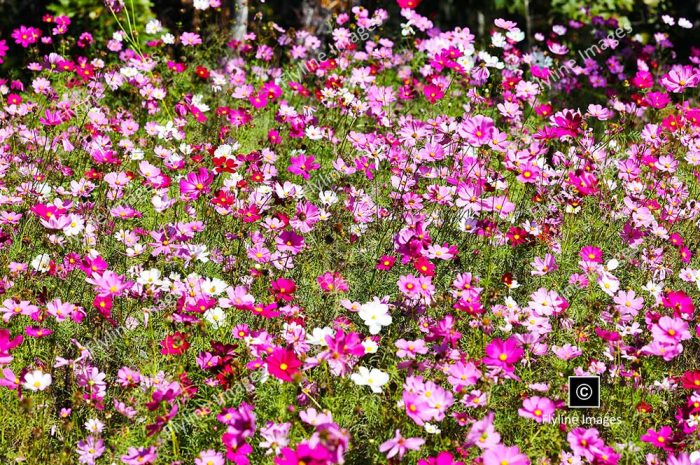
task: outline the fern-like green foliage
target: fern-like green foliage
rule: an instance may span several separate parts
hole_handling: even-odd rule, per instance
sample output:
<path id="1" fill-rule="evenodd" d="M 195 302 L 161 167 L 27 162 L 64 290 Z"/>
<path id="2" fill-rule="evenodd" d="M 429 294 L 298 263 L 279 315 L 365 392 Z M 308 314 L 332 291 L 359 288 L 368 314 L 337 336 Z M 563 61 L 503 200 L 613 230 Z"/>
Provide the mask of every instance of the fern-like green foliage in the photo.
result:
<path id="1" fill-rule="evenodd" d="M 55 0 L 46 8 L 56 15 L 65 15 L 71 18 L 74 24 L 83 30 L 91 32 L 97 38 L 108 37 L 118 28 L 115 19 L 103 0 Z M 148 0 L 125 0 L 125 6 L 129 11 L 137 25 L 142 30 L 144 25 L 155 16 L 152 9 L 154 5 Z"/>

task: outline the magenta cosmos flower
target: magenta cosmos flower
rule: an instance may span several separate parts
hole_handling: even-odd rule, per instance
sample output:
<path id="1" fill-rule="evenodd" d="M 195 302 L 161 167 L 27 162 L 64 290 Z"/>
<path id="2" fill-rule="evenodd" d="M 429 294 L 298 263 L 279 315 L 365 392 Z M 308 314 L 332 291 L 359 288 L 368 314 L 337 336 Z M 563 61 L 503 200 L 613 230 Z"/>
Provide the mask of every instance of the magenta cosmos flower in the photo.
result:
<path id="1" fill-rule="evenodd" d="M 646 434 L 641 437 L 641 440 L 650 444 L 658 448 L 666 450 L 671 450 L 671 437 L 674 431 L 668 426 L 663 426 L 658 432 L 653 429 L 648 429 Z"/>
<path id="2" fill-rule="evenodd" d="M 301 363 L 292 350 L 280 348 L 276 348 L 270 356 L 265 361 L 268 370 L 270 374 L 283 381 L 289 382 L 293 381 L 293 377 L 299 370 Z"/>
<path id="3" fill-rule="evenodd" d="M 18 28 L 13 31 L 12 36 L 16 43 L 26 49 L 29 45 L 36 43 L 41 36 L 41 32 L 39 29 L 22 25 Z"/>
<path id="4" fill-rule="evenodd" d="M 514 369 L 513 365 L 521 359 L 523 354 L 523 349 L 520 348 L 516 339 L 512 337 L 504 341 L 498 338 L 494 339 L 485 349 L 486 355 L 483 360 L 486 365 L 500 367 L 507 371 L 513 371 Z"/>
<path id="5" fill-rule="evenodd" d="M 316 163 L 313 155 L 308 156 L 308 157 L 304 154 L 300 154 L 297 156 L 292 156 L 290 159 L 290 166 L 288 167 L 288 171 L 296 175 L 302 176 L 303 179 L 308 180 L 310 176 L 309 177 L 309 172 L 317 170 L 320 168 L 320 164 Z"/>
<path id="6" fill-rule="evenodd" d="M 184 200 L 193 200 L 198 198 L 201 194 L 209 192 L 210 187 L 215 177 L 205 168 L 200 168 L 197 173 L 189 173 L 184 179 L 180 180 L 179 186 L 181 194 Z"/>

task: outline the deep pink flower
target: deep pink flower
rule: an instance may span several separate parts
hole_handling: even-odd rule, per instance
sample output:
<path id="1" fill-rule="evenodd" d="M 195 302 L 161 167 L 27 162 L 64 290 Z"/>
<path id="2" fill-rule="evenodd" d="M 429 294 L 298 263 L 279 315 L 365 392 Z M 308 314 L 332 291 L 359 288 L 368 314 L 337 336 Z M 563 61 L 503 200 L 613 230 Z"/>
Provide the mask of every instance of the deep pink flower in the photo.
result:
<path id="1" fill-rule="evenodd" d="M 692 299 L 682 291 L 670 291 L 663 297 L 662 301 L 663 305 L 667 308 L 673 309 L 675 316 L 680 316 L 683 314 L 692 317 L 695 309 Z"/>
<path id="2" fill-rule="evenodd" d="M 211 185 L 214 179 L 214 175 L 209 172 L 206 168 L 200 168 L 197 173 L 189 173 L 185 178 L 180 180 L 179 186 L 182 197 L 186 200 L 194 200 L 204 193 L 208 193 Z"/>
<path id="3" fill-rule="evenodd" d="M 600 248 L 593 246 L 586 246 L 581 249 L 580 253 L 580 257 L 585 261 L 593 262 L 598 263 L 602 263 L 602 251 Z"/>
<path id="4" fill-rule="evenodd" d="M 387 271 L 391 270 L 395 264 L 396 258 L 392 256 L 387 256 L 385 255 L 380 258 L 377 263 L 376 268 L 380 270 Z"/>
<path id="5" fill-rule="evenodd" d="M 279 278 L 272 282 L 270 288 L 276 300 L 283 300 L 288 302 L 294 300 L 294 295 L 293 295 L 296 291 L 296 283 L 292 280 L 284 278 Z"/>
<path id="6" fill-rule="evenodd" d="M 645 434 L 640 438 L 644 442 L 646 442 L 658 448 L 666 450 L 672 450 L 671 441 L 673 430 L 668 426 L 663 426 L 658 432 L 653 429 L 649 428 Z"/>
<path id="7" fill-rule="evenodd" d="M 275 458 L 275 465 L 298 465 L 302 463 L 306 465 L 328 465 L 331 458 L 329 451 L 320 444 L 311 447 L 308 444 L 302 443 L 297 446 L 296 450 L 286 447 L 282 449 L 281 453 L 282 455 Z"/>
<path id="8" fill-rule="evenodd" d="M 302 176 L 303 179 L 308 180 L 310 176 L 309 177 L 309 172 L 317 170 L 320 168 L 320 164 L 316 163 L 314 155 L 307 156 L 303 153 L 296 156 L 291 156 L 290 161 L 290 165 L 287 170 L 293 174 Z"/>
<path id="9" fill-rule="evenodd" d="M 298 373 L 301 362 L 296 356 L 293 350 L 281 348 L 276 348 L 271 355 L 266 358 L 265 363 L 270 374 L 281 380 L 288 382 L 293 381 L 293 377 Z"/>
<path id="10" fill-rule="evenodd" d="M 27 27 L 23 25 L 13 31 L 11 36 L 14 38 L 16 43 L 26 49 L 29 45 L 36 43 L 41 36 L 41 32 L 39 29 L 32 27 Z"/>
<path id="11" fill-rule="evenodd" d="M 445 95 L 443 90 L 438 86 L 433 84 L 429 84 L 424 87 L 424 94 L 427 100 L 432 104 L 436 103 L 437 101 L 442 99 Z"/>

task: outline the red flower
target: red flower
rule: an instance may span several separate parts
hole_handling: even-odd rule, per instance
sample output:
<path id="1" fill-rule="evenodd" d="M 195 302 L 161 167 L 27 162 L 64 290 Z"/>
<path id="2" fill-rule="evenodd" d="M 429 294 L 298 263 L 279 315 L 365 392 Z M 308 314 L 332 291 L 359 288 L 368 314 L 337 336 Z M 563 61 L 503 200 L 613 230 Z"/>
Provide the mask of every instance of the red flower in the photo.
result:
<path id="1" fill-rule="evenodd" d="M 700 371 L 693 371 L 691 372 L 686 372 L 682 378 L 683 387 L 687 389 L 700 390 Z"/>
<path id="2" fill-rule="evenodd" d="M 301 362 L 291 349 L 276 348 L 270 356 L 265 361 L 270 374 L 281 380 L 288 382 L 292 382 L 292 378 L 299 370 L 297 369 L 301 366 Z"/>
<path id="3" fill-rule="evenodd" d="M 506 236 L 512 246 L 517 246 L 526 242 L 528 237 L 528 232 L 522 228 L 516 227 L 511 227 L 507 233 Z"/>
<path id="4" fill-rule="evenodd" d="M 208 69 L 202 66 L 197 66 L 195 73 L 201 78 L 206 80 L 210 75 L 210 73 Z"/>
<path id="5" fill-rule="evenodd" d="M 435 274 L 434 269 L 435 271 L 435 265 L 431 263 L 428 259 L 424 257 L 420 257 L 419 259 L 415 261 L 414 266 L 419 273 L 424 276 L 434 276 Z"/>
<path id="6" fill-rule="evenodd" d="M 181 355 L 188 349 L 190 345 L 186 339 L 186 335 L 180 332 L 177 332 L 172 335 L 169 335 L 160 343 L 162 348 L 161 353 L 164 355 Z"/>
<path id="7" fill-rule="evenodd" d="M 640 402 L 636 407 L 637 411 L 641 413 L 651 413 L 653 409 L 651 405 L 645 402 Z"/>

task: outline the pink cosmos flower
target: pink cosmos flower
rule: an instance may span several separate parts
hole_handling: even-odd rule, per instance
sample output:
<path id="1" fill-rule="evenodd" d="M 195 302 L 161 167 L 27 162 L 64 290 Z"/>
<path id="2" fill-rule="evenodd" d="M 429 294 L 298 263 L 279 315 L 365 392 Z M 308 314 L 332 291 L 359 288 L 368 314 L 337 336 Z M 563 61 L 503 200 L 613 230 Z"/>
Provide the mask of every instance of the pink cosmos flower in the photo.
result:
<path id="1" fill-rule="evenodd" d="M 426 98 L 432 105 L 443 98 L 445 94 L 443 90 L 438 86 L 434 84 L 429 84 L 425 86 L 423 91 Z"/>
<path id="2" fill-rule="evenodd" d="M 294 298 L 294 294 L 296 291 L 296 283 L 292 280 L 284 278 L 279 278 L 272 282 L 270 288 L 274 295 L 275 299 L 279 300 L 283 300 L 290 303 Z"/>
<path id="3" fill-rule="evenodd" d="M 32 317 L 35 313 L 39 311 L 39 308 L 28 301 L 19 301 L 12 299 L 5 299 L 0 309 L 0 313 L 3 313 L 3 320 L 5 323 L 9 322 L 12 317 L 22 315 Z"/>
<path id="4" fill-rule="evenodd" d="M 662 302 L 665 308 L 673 309 L 675 316 L 679 317 L 683 315 L 690 317 L 692 317 L 695 309 L 692 299 L 682 291 L 670 291 L 663 297 Z"/>
<path id="5" fill-rule="evenodd" d="M 3 59 L 6 55 L 9 48 L 7 44 L 6 40 L 0 40 L 0 64 L 4 63 Z"/>
<path id="6" fill-rule="evenodd" d="M 494 412 L 490 411 L 480 420 L 474 422 L 466 436 L 466 442 L 471 445 L 475 445 L 483 450 L 491 449 L 500 443 L 501 437 L 494 427 L 493 423 L 495 416 Z"/>
<path id="7" fill-rule="evenodd" d="M 482 374 L 473 362 L 466 362 L 458 361 L 448 369 L 447 376 L 447 380 L 453 387 L 456 392 L 461 392 L 464 387 L 476 385 Z"/>
<path id="8" fill-rule="evenodd" d="M 194 461 L 195 465 L 225 465 L 225 460 L 222 454 L 217 451 L 213 450 L 208 450 L 204 451 L 201 451 L 198 456 Z"/>
<path id="9" fill-rule="evenodd" d="M 458 130 L 459 135 L 465 139 L 471 146 L 479 147 L 490 142 L 495 127 L 492 119 L 481 115 L 477 115 L 475 116 L 464 120 Z"/>
<path id="10" fill-rule="evenodd" d="M 580 254 L 581 259 L 585 261 L 589 261 L 597 263 L 602 263 L 602 251 L 600 248 L 593 246 L 586 246 L 581 249 Z"/>
<path id="11" fill-rule="evenodd" d="M 378 261 L 376 267 L 378 269 L 384 271 L 388 271 L 392 269 L 396 261 L 396 258 L 392 256 L 382 256 Z"/>
<path id="12" fill-rule="evenodd" d="M 539 257 L 535 257 L 534 261 L 531 264 L 534 270 L 531 270 L 531 274 L 537 276 L 543 276 L 554 271 L 558 270 L 558 266 L 553 255 L 548 253 L 543 259 Z"/>
<path id="13" fill-rule="evenodd" d="M 579 427 L 574 429 L 567 434 L 567 439 L 571 448 L 573 453 L 584 457 L 591 462 L 595 459 L 597 451 L 601 450 L 605 445 L 602 439 L 600 439 L 598 430 L 594 428 L 586 429 Z"/>
<path id="14" fill-rule="evenodd" d="M 418 354 L 425 354 L 429 351 L 425 344 L 425 341 L 421 339 L 413 341 L 407 341 L 404 339 L 400 339 L 395 342 L 395 345 L 398 349 L 396 355 L 400 358 L 404 358 L 415 359 Z"/>
<path id="15" fill-rule="evenodd" d="M 24 339 L 22 335 L 18 335 L 12 338 L 9 330 L 0 327 L 0 365 L 9 364 L 13 359 L 9 352 L 11 350 L 21 345 Z"/>
<path id="16" fill-rule="evenodd" d="M 44 114 L 44 116 L 39 118 L 40 123 L 46 126 L 56 126 L 60 125 L 63 121 L 61 115 L 58 111 L 52 112 L 47 109 Z"/>
<path id="17" fill-rule="evenodd" d="M 111 297 L 121 296 L 125 290 L 129 289 L 133 284 L 133 282 L 127 281 L 121 276 L 109 270 L 105 270 L 102 274 L 95 273 L 90 277 L 86 279 L 86 282 L 94 285 L 99 296 L 105 297 L 106 296 L 113 296 Z"/>
<path id="18" fill-rule="evenodd" d="M 198 34 L 189 32 L 184 32 L 180 37 L 180 42 L 185 46 L 194 46 L 198 45 L 202 43 L 202 39 Z"/>
<path id="19" fill-rule="evenodd" d="M 327 272 L 317 278 L 317 281 L 322 290 L 326 292 L 347 292 L 349 288 L 347 283 L 340 273 L 336 272 Z"/>
<path id="20" fill-rule="evenodd" d="M 574 172 L 570 172 L 568 179 L 571 185 L 583 196 L 588 196 L 596 194 L 598 191 L 598 179 L 593 173 L 582 170 L 577 170 Z"/>
<path id="21" fill-rule="evenodd" d="M 5 387 L 11 390 L 16 390 L 20 387 L 21 382 L 20 378 L 9 368 L 4 368 L 2 371 L 2 377 L 0 377 L 0 386 Z"/>
<path id="22" fill-rule="evenodd" d="M 330 454 L 328 450 L 319 443 L 312 448 L 309 444 L 301 443 L 297 445 L 295 450 L 286 447 L 282 449 L 281 454 L 282 455 L 275 458 L 275 465 L 298 465 L 301 463 L 309 465 L 324 465 L 330 462 Z"/>
<path id="23" fill-rule="evenodd" d="M 555 410 L 555 403 L 546 397 L 533 396 L 524 400 L 523 405 L 518 411 L 519 415 L 525 418 L 529 418 L 534 420 L 538 423 L 543 423 L 541 422 L 549 423 L 553 420 L 552 415 Z"/>
<path id="24" fill-rule="evenodd" d="M 121 456 L 121 461 L 126 465 L 149 465 L 155 462 L 157 458 L 157 453 L 155 447 L 151 446 L 146 448 L 141 448 L 129 447 L 127 453 L 127 454 Z"/>
<path id="25" fill-rule="evenodd" d="M 517 446 L 508 447 L 500 444 L 485 451 L 482 457 L 484 465 L 529 465 L 530 461 L 526 455 L 522 454 Z"/>
<path id="26" fill-rule="evenodd" d="M 435 457 L 430 457 L 426 459 L 421 459 L 418 463 L 418 465 L 464 465 L 464 462 L 454 460 L 454 456 L 450 452 L 446 451 L 442 451 Z"/>
<path id="27" fill-rule="evenodd" d="M 661 78 L 661 83 L 668 91 L 676 93 L 681 93 L 687 88 L 696 87 L 700 81 L 700 74 L 698 74 L 692 66 L 675 66 L 670 72 Z"/>
<path id="28" fill-rule="evenodd" d="M 679 318 L 672 318 L 667 316 L 663 316 L 659 319 L 658 323 L 652 326 L 651 332 L 654 337 L 654 339 L 662 343 L 675 344 L 680 343 L 681 341 L 690 339 L 691 335 L 689 330 L 688 323 Z"/>
<path id="29" fill-rule="evenodd" d="M 399 428 L 395 432 L 395 437 L 386 441 L 379 446 L 379 451 L 386 454 L 386 458 L 389 459 L 397 455 L 400 461 L 409 450 L 419 451 L 421 447 L 425 442 L 425 440 L 421 438 L 406 438 L 402 437 Z"/>

